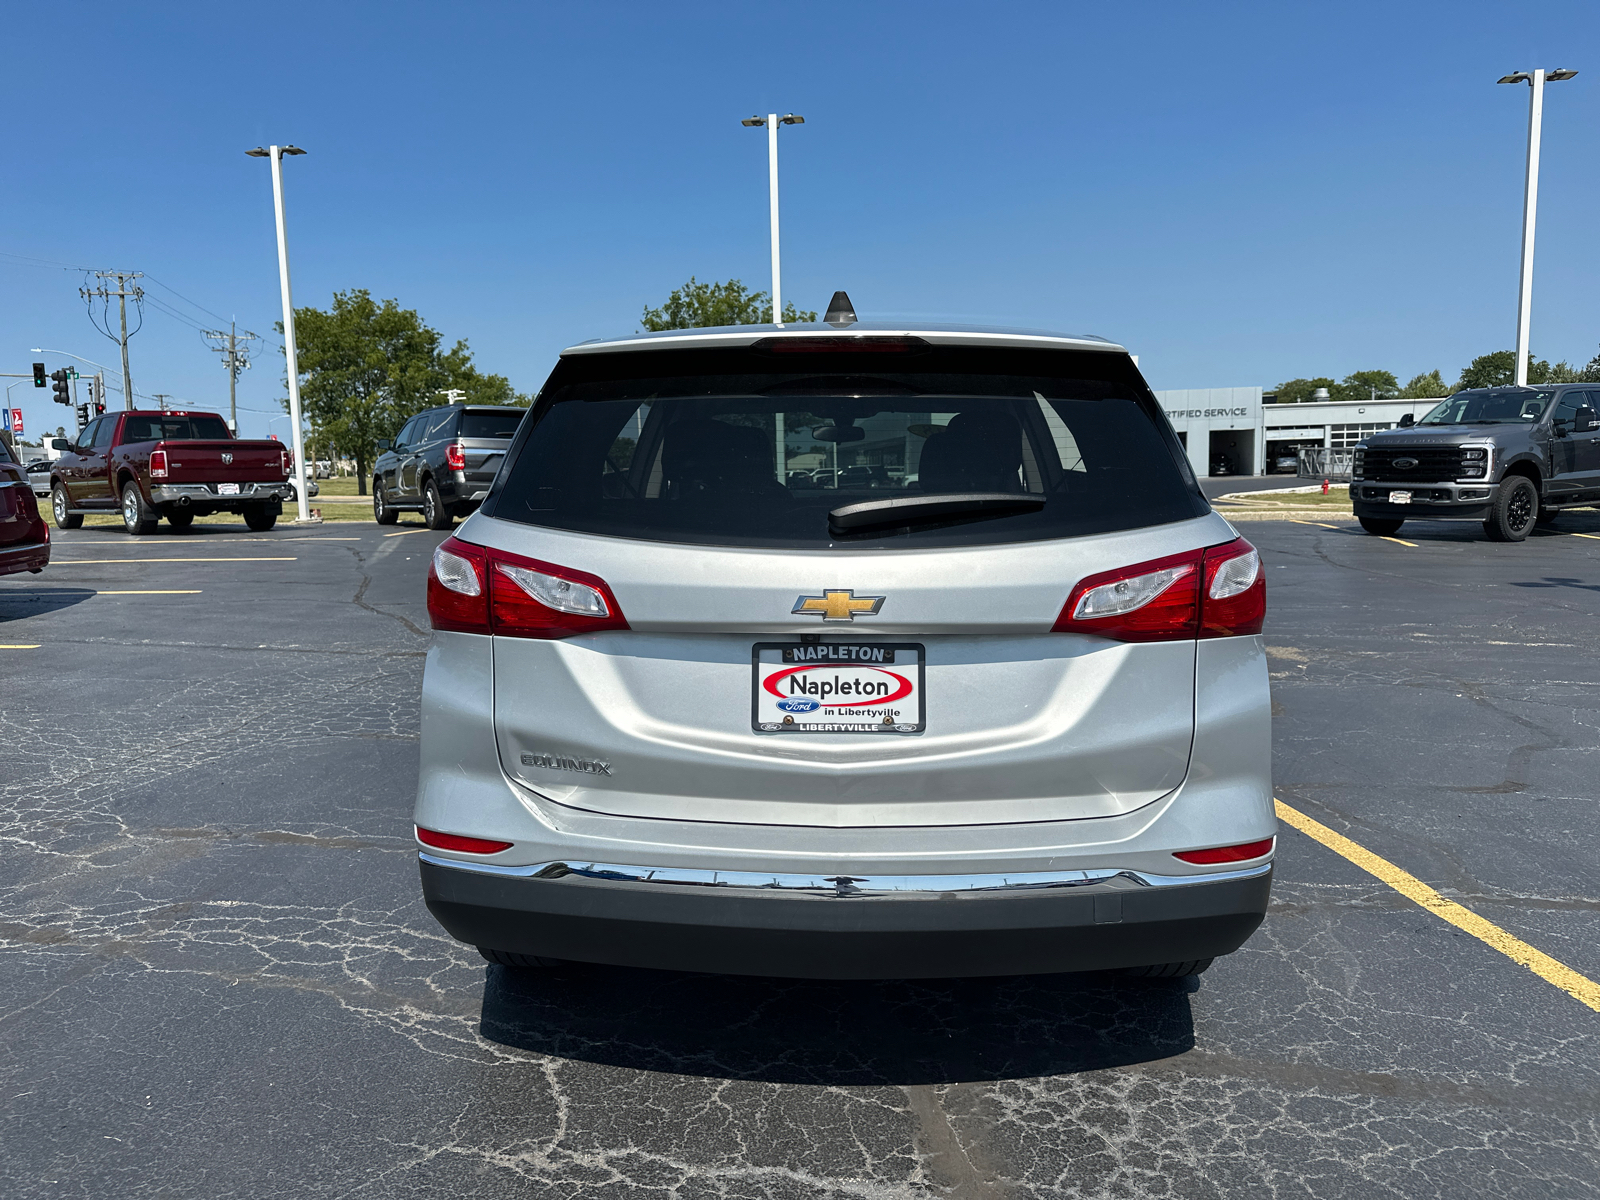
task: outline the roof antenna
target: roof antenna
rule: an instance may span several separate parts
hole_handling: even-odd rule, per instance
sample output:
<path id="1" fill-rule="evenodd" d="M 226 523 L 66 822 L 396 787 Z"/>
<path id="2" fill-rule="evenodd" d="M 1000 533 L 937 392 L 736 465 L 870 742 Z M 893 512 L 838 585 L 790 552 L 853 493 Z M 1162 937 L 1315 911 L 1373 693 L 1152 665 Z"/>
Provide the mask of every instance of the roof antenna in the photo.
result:
<path id="1" fill-rule="evenodd" d="M 841 290 L 835 292 L 824 317 L 824 321 L 842 327 L 855 323 L 857 319 L 853 306 L 846 292 Z"/>

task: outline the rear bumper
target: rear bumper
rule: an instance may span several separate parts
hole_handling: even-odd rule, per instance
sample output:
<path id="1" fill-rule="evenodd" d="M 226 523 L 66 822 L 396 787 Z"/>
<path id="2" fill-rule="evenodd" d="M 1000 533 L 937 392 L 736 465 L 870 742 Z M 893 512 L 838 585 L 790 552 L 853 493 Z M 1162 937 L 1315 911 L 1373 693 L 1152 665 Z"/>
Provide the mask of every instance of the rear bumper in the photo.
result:
<path id="1" fill-rule="evenodd" d="M 238 495 L 221 495 L 217 490 L 218 484 L 167 484 L 150 487 L 152 501 L 158 504 L 201 505 L 216 507 L 242 503 L 258 503 L 275 500 L 282 501 L 292 499 L 294 494 L 292 482 L 240 482 Z"/>
<path id="2" fill-rule="evenodd" d="M 1429 483 L 1375 482 L 1363 480 L 1351 483 L 1352 507 L 1356 516 L 1400 519 L 1417 518 L 1482 520 L 1487 517 L 1499 484 L 1487 482 L 1467 483 Z M 1396 504 L 1389 502 L 1390 493 L 1397 491 L 1410 491 L 1413 497 L 1410 503 Z"/>
<path id="3" fill-rule="evenodd" d="M 50 555 L 50 546 L 47 539 L 18 545 L 0 546 L 0 575 L 24 572 L 38 572 L 48 564 Z"/>
<path id="4" fill-rule="evenodd" d="M 1091 971 L 1216 957 L 1237 950 L 1265 918 L 1272 873 L 1271 864 L 1153 887 L 1133 872 L 1056 886 L 860 894 L 660 883 L 628 878 L 598 878 L 563 868 L 534 875 L 503 873 L 422 855 L 419 868 L 428 909 L 452 936 L 469 944 L 507 951 L 612 965 L 798 978 L 938 978 Z"/>

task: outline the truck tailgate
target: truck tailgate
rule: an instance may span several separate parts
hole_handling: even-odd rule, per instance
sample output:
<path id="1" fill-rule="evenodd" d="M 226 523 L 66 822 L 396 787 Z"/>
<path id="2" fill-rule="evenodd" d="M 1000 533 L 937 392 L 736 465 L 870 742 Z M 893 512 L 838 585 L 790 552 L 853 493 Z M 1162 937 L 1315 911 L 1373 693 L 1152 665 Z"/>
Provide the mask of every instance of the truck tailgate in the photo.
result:
<path id="1" fill-rule="evenodd" d="M 276 481 L 284 479 L 282 445 L 273 441 L 182 440 L 161 442 L 158 448 L 166 450 L 168 459 L 168 482 Z"/>

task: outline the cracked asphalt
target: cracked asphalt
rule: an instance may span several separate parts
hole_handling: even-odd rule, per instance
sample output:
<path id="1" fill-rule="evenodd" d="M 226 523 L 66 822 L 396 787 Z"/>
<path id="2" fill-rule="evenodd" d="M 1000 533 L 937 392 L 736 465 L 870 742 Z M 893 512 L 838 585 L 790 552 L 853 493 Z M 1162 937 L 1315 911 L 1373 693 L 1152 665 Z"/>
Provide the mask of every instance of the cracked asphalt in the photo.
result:
<path id="1" fill-rule="evenodd" d="M 443 934 L 420 903 L 408 817 L 415 783 L 418 697 L 427 625 L 421 580 L 437 535 L 340 522 L 306 534 L 202 528 L 137 540 L 100 528 L 58 534 L 46 574 L 0 578 L 0 643 L 39 647 L 0 652 L 0 1193 L 8 1197 L 510 1197 L 1589 1197 L 1600 1183 L 1600 1013 L 1400 896 L 1317 842 L 1284 828 L 1273 909 L 1259 935 L 1198 980 L 1119 986 L 1072 976 L 936 983 L 802 983 L 591 969 L 533 979 L 490 966 Z M 1278 796 L 1590 978 L 1600 978 L 1600 730 L 1600 536 L 1600 518 L 1578 513 L 1523 545 L 1490 545 L 1473 526 L 1407 524 L 1403 544 L 1361 536 L 1348 522 L 1245 524 L 1268 568 Z"/>

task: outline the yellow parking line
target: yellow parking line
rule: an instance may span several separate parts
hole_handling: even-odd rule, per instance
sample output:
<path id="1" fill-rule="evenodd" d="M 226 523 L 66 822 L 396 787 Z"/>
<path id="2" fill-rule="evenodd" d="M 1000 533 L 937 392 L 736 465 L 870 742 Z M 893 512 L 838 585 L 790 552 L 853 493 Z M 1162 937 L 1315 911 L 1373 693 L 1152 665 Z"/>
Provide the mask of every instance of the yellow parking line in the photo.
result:
<path id="1" fill-rule="evenodd" d="M 40 644 L 0 644 L 0 650 L 23 650 L 40 648 Z"/>
<path id="2" fill-rule="evenodd" d="M 1418 544 L 1394 537 L 1382 536 L 1382 540 L 1386 540 L 1412 548 L 1418 548 Z"/>
<path id="3" fill-rule="evenodd" d="M 1600 1013 L 1600 984 L 1590 979 L 1531 946 L 1472 911 L 1444 897 L 1421 880 L 1303 813 L 1275 799 L 1276 815 L 1410 899 L 1434 915 L 1468 933 L 1541 977 Z"/>
<path id="4" fill-rule="evenodd" d="M 424 532 L 431 532 L 427 527 L 417 529 L 410 529 L 404 530 L 394 533 L 388 533 L 381 536 L 388 537 L 404 536 L 408 534 Z"/>
<path id="5" fill-rule="evenodd" d="M 1580 533 L 1573 533 L 1571 536 L 1600 540 L 1600 535 Z"/>
<path id="6" fill-rule="evenodd" d="M 154 563 L 239 562 L 270 562 L 297 561 L 296 557 L 241 557 L 219 558 L 174 558 L 167 558 L 84 560 L 52 560 L 50 566 L 88 564 L 92 565 L 137 563 L 141 564 Z"/>
<path id="7" fill-rule="evenodd" d="M 1297 519 L 1291 519 L 1294 523 L 1298 523 L 1303 525 L 1319 527 L 1338 531 L 1343 529 L 1343 527 L 1317 522 L 1305 521 Z"/>
<path id="8" fill-rule="evenodd" d="M 199 589 L 193 590 L 107 590 L 95 591 L 95 595 L 165 595 L 202 594 Z"/>

